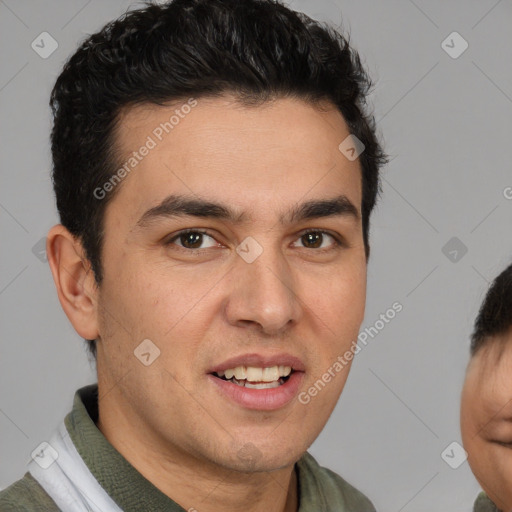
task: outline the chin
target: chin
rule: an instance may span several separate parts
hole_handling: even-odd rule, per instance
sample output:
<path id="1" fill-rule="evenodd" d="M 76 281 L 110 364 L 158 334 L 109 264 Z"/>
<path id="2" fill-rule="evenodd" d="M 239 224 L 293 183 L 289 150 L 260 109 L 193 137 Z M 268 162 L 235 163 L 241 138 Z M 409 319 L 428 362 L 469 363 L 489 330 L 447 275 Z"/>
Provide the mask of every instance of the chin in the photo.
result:
<path id="1" fill-rule="evenodd" d="M 247 442 L 237 449 L 235 454 L 235 458 L 230 460 L 231 469 L 242 472 L 269 472 L 276 471 L 291 466 L 301 457 L 302 453 L 288 447 L 281 445 L 278 453 L 275 447 L 266 447 L 251 442 Z"/>
<path id="2" fill-rule="evenodd" d="M 261 461 L 253 462 L 249 461 L 239 462 L 233 467 L 230 469 L 243 473 L 269 473 L 281 470 L 290 467 L 297 461 L 293 460 L 288 460 L 284 463 L 274 463 L 264 460 L 266 461 Z"/>

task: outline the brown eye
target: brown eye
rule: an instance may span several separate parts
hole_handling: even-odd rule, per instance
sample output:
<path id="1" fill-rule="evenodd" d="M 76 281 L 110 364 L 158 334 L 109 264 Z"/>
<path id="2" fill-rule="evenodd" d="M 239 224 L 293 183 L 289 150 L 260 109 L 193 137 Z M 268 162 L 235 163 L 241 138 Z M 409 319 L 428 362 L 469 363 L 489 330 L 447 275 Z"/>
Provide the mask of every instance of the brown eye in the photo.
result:
<path id="1" fill-rule="evenodd" d="M 310 248 L 317 248 L 321 246 L 323 239 L 323 234 L 318 232 L 314 233 L 309 233 L 305 234 L 302 238 L 305 243 L 305 245 L 309 247 Z"/>
<path id="2" fill-rule="evenodd" d="M 180 235 L 179 239 L 183 247 L 188 248 L 199 248 L 202 242 L 203 235 L 199 233 L 195 233 L 187 233 Z"/>
<path id="3" fill-rule="evenodd" d="M 175 244 L 179 247 L 186 249 L 202 249 L 216 246 L 216 242 L 213 237 L 206 232 L 198 230 L 187 230 L 181 232 L 177 234 L 166 242 L 166 245 L 170 245 Z M 201 245 L 208 242 L 205 239 L 205 237 L 213 241 L 208 245 L 206 247 Z"/>
<path id="4" fill-rule="evenodd" d="M 333 246 L 338 246 L 342 243 L 332 235 L 324 231 L 318 230 L 309 230 L 301 235 L 300 239 L 304 247 L 308 249 L 326 249 L 333 248 Z M 329 238 L 335 242 L 328 243 Z"/>

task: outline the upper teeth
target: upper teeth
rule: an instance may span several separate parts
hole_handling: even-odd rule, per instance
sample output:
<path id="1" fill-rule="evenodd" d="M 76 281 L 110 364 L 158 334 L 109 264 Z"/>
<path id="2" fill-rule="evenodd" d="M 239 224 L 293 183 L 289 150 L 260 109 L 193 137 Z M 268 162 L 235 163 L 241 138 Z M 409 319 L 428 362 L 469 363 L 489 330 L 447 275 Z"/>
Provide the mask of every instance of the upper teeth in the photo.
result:
<path id="1" fill-rule="evenodd" d="M 270 382 L 279 380 L 279 378 L 288 376 L 291 372 L 291 366 L 281 366 L 276 366 L 264 368 L 241 366 L 223 371 L 216 372 L 218 376 L 223 376 L 227 379 L 234 377 L 238 380 L 247 380 L 253 382 Z"/>

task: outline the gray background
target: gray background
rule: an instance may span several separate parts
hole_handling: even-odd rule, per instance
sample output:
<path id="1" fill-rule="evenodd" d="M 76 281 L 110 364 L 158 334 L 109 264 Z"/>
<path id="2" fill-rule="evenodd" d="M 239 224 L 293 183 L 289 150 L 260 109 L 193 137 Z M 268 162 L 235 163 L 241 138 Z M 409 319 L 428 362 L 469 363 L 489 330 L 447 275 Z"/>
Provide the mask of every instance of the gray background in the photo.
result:
<path id="1" fill-rule="evenodd" d="M 358 355 L 342 397 L 326 428 L 310 450 L 320 462 L 338 472 L 370 496 L 379 511 L 469 511 L 479 488 L 466 462 L 453 470 L 440 455 L 452 441 L 459 441 L 459 397 L 468 355 L 468 339 L 474 318 L 489 282 L 512 260 L 512 202 L 503 192 L 512 185 L 510 154 L 512 130 L 512 4 L 505 0 L 440 1 L 412 0 L 361 1 L 294 0 L 291 7 L 351 31 L 351 40 L 361 53 L 377 85 L 371 98 L 385 145 L 392 158 L 383 175 L 383 197 L 373 217 L 367 311 L 363 327 L 370 326 L 397 300 L 404 308 Z M 61 310 L 47 264 L 35 255 L 38 243 L 57 220 L 49 175 L 49 92 L 64 61 L 84 37 L 137 3 L 126 1 L 45 1 L 0 0 L 0 117 L 1 121 L 0 268 L 0 488 L 4 488 L 23 474 L 32 450 L 51 433 L 70 408 L 75 389 L 95 380 L 94 368 L 85 355 L 84 346 Z M 43 60 L 30 46 L 42 31 L 48 31 L 60 45 L 51 56 Z M 455 60 L 440 45 L 455 30 L 470 44 L 467 50 Z M 458 41 L 447 39 L 454 52 L 461 47 Z M 453 236 L 459 245 L 442 249 Z"/>

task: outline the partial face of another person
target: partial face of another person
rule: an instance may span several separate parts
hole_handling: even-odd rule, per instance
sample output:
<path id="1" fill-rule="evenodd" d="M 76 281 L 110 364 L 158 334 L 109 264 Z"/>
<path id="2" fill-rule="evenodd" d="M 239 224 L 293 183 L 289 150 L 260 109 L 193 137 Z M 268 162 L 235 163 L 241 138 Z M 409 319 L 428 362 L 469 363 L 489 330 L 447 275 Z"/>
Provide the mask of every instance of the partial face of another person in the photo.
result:
<path id="1" fill-rule="evenodd" d="M 512 511 L 512 342 L 512 333 L 508 333 L 503 340 L 491 340 L 479 350 L 471 360 L 468 367 L 462 395 L 461 418 L 461 428 L 464 447 L 468 453 L 468 461 L 475 476 L 491 500 L 503 511 Z"/>
<path id="2" fill-rule="evenodd" d="M 159 140 L 153 132 L 188 100 L 167 107 L 146 105 L 130 108 L 121 116 L 116 138 L 121 162 L 127 161 L 151 137 L 155 144 L 124 179 L 106 210 L 102 256 L 104 278 L 97 292 L 98 376 L 100 387 L 108 393 L 100 401 L 100 418 L 114 415 L 120 427 L 130 429 L 130 436 L 143 440 L 147 449 L 176 460 L 179 454 L 205 464 L 243 471 L 268 471 L 292 465 L 320 433 L 335 406 L 347 378 L 350 363 L 337 373 L 331 369 L 356 339 L 364 314 L 366 286 L 366 260 L 361 218 L 362 183 L 359 161 L 346 158 L 337 147 L 350 133 L 340 113 L 331 104 L 326 112 L 297 99 L 281 99 L 255 107 L 242 106 L 228 96 L 214 99 L 201 99 Z M 230 368 L 250 366 L 252 388 L 226 381 Z M 331 368 L 330 381 L 311 393 L 307 405 L 298 400 L 299 393 L 306 392 Z M 151 341 L 143 357 L 148 363 L 159 352 L 159 356 L 146 366 L 133 354 L 144 339 Z M 199 202 L 183 212 L 183 200 Z"/>

